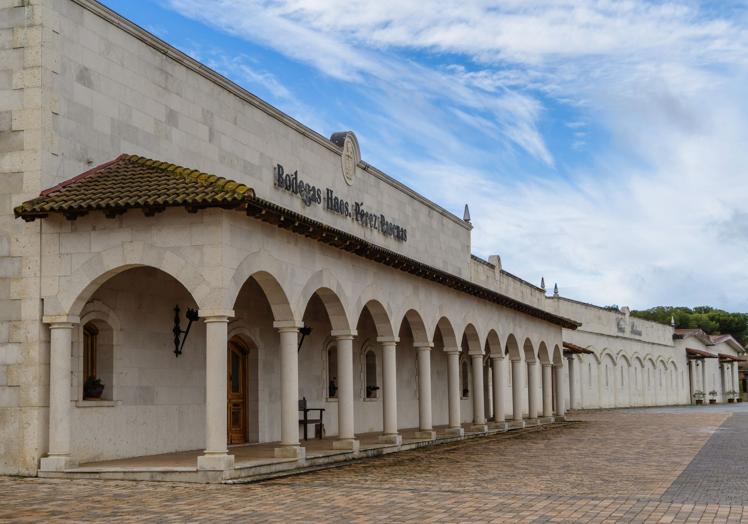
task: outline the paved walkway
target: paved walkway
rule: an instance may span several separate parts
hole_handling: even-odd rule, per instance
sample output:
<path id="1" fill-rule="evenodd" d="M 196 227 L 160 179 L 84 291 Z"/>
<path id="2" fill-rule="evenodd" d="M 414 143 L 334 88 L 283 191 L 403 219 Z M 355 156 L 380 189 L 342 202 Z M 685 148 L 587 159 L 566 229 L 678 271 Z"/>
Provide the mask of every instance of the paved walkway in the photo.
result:
<path id="1" fill-rule="evenodd" d="M 708 407 L 699 409 L 625 410 L 574 414 L 577 424 L 513 437 L 497 436 L 397 454 L 314 473 L 248 485 L 189 485 L 150 483 L 0 478 L 0 522 L 92 521 L 215 522 L 231 521 L 254 522 L 618 522 L 748 522 L 748 512 L 745 508 L 748 472 L 748 409 Z"/>

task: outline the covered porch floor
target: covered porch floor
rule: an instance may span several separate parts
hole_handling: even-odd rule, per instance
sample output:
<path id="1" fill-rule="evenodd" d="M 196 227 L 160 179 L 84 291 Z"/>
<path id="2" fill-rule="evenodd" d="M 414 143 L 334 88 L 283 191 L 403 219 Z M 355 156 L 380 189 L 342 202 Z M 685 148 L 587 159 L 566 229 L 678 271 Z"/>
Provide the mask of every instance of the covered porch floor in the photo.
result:
<path id="1" fill-rule="evenodd" d="M 360 449 L 356 452 L 331 449 L 336 437 L 301 441 L 301 445 L 307 450 L 305 459 L 287 458 L 275 458 L 274 450 L 280 442 L 258 443 L 230 446 L 229 453 L 234 456 L 234 469 L 222 471 L 205 471 L 197 469 L 197 459 L 204 450 L 195 450 L 103 461 L 82 463 L 77 467 L 60 472 L 39 472 L 39 477 L 66 478 L 91 478 L 117 480 L 142 480 L 180 482 L 227 483 L 254 481 L 328 467 L 359 459 L 412 449 L 507 432 L 532 431 L 543 425 L 562 423 L 554 417 L 520 422 L 507 421 L 504 425 L 489 421 L 487 431 L 478 430 L 470 423 L 463 424 L 464 435 L 459 436 L 449 432 L 446 426 L 435 427 L 436 439 L 416 438 L 417 428 L 401 430 L 402 444 L 379 443 L 380 432 L 359 434 Z"/>

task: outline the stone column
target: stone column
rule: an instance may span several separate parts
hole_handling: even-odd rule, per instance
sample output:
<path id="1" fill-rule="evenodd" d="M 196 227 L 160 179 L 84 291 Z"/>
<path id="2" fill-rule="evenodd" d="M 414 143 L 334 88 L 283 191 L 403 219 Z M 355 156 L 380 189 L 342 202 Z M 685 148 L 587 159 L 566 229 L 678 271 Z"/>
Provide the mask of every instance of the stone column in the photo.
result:
<path id="1" fill-rule="evenodd" d="M 298 383 L 298 334 L 300 326 L 292 321 L 278 321 L 273 324 L 278 331 L 280 336 L 281 390 L 281 445 L 274 450 L 275 456 L 279 458 L 297 458 L 301 460 L 305 458 L 305 448 L 301 447 L 299 442 L 298 403 L 299 390 Z M 338 350 L 338 359 L 340 354 Z"/>
<path id="2" fill-rule="evenodd" d="M 552 380 L 552 363 L 542 363 L 542 379 L 543 401 L 543 417 L 553 417 L 553 403 Z"/>
<path id="3" fill-rule="evenodd" d="M 494 421 L 502 427 L 505 427 L 505 402 L 504 397 L 505 393 L 504 374 L 504 363 L 505 359 L 497 355 L 492 355 L 492 369 L 493 405 Z"/>
<path id="4" fill-rule="evenodd" d="M 80 319 L 70 317 L 50 319 L 45 317 L 44 322 L 49 324 L 50 330 L 49 400 L 49 427 L 48 432 L 49 446 L 47 456 L 42 458 L 40 462 L 40 471 L 62 471 L 78 464 L 70 457 L 71 423 L 71 358 L 72 330 Z"/>
<path id="5" fill-rule="evenodd" d="M 379 438 L 380 442 L 399 445 L 402 443 L 402 436 L 398 433 L 397 420 L 397 384 L 396 361 L 396 345 L 399 340 L 394 337 L 378 337 L 377 340 L 381 345 L 382 355 L 383 379 L 383 434 Z"/>
<path id="6" fill-rule="evenodd" d="M 576 389 L 576 372 L 575 359 L 573 355 L 569 355 L 567 358 L 568 366 L 569 390 L 569 409 L 574 410 L 578 408 L 577 403 L 575 387 Z"/>
<path id="7" fill-rule="evenodd" d="M 528 418 L 532 420 L 537 419 L 538 412 L 537 407 L 538 402 L 537 401 L 538 385 L 536 369 L 537 370 L 537 361 L 527 361 L 528 387 Z"/>
<path id="8" fill-rule="evenodd" d="M 695 400 L 693 396 L 694 392 L 698 389 L 696 382 L 696 360 L 688 360 L 689 376 L 689 389 L 688 387 L 689 395 L 689 403 L 694 404 Z"/>
<path id="9" fill-rule="evenodd" d="M 461 423 L 460 404 L 461 395 L 460 390 L 460 379 L 459 358 L 460 352 L 459 348 L 443 348 L 448 357 L 448 399 L 449 421 L 449 428 L 447 432 L 452 435 L 462 436 L 464 433 Z"/>
<path id="10" fill-rule="evenodd" d="M 432 440 L 436 438 L 436 433 L 433 429 L 432 416 L 431 370 L 430 360 L 432 344 L 415 345 L 417 353 L 418 369 L 419 405 L 419 430 L 416 434 L 416 438 Z"/>
<path id="11" fill-rule="evenodd" d="M 523 362 L 519 359 L 511 361 L 512 381 L 513 418 L 514 422 L 521 422 L 523 419 L 523 404 L 522 399 L 523 379 Z"/>
<path id="12" fill-rule="evenodd" d="M 563 366 L 559 365 L 554 366 L 557 405 L 556 416 L 562 419 L 565 415 L 565 398 L 563 394 L 564 393 Z"/>
<path id="13" fill-rule="evenodd" d="M 229 319 L 234 315 L 234 311 L 212 312 L 199 311 L 205 324 L 206 342 L 205 346 L 206 414 L 206 447 L 203 455 L 199 456 L 197 463 L 198 469 L 205 470 L 223 470 L 233 468 L 234 464 L 234 456 L 228 454 L 227 443 L 227 327 Z"/>
<path id="14" fill-rule="evenodd" d="M 338 438 L 332 443 L 333 449 L 359 451 L 360 443 L 355 437 L 353 369 L 353 338 L 358 334 L 354 331 L 334 331 L 330 333 L 336 339 L 338 388 L 337 392 L 338 406 Z"/>
<path id="15" fill-rule="evenodd" d="M 740 398 L 740 390 L 738 362 L 732 362 L 732 379 L 733 385 L 732 389 L 736 392 L 737 397 Z"/>
<path id="16" fill-rule="evenodd" d="M 484 399 L 483 372 L 483 354 L 471 355 L 472 365 L 473 389 L 473 422 L 472 431 L 485 432 L 487 428 L 485 416 Z"/>

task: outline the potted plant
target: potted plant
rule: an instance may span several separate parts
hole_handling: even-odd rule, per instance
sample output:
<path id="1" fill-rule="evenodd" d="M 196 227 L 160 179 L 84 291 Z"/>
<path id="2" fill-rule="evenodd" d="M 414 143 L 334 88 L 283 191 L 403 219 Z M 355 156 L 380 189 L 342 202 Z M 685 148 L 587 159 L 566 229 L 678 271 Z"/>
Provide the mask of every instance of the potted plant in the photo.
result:
<path id="1" fill-rule="evenodd" d="M 699 405 L 703 404 L 705 396 L 704 392 L 699 390 L 693 392 L 693 398 L 695 402 L 695 404 Z"/>
<path id="2" fill-rule="evenodd" d="M 366 398 L 376 398 L 377 394 L 376 392 L 380 389 L 380 387 L 375 385 L 368 385 L 366 388 Z"/>
<path id="3" fill-rule="evenodd" d="M 709 392 L 710 399 L 709 400 L 709 404 L 715 404 L 716 402 L 717 391 L 715 390 L 713 390 Z"/>
<path id="4" fill-rule="evenodd" d="M 734 403 L 736 399 L 737 395 L 737 391 L 731 390 L 726 392 L 727 399 L 728 403 Z"/>
<path id="5" fill-rule="evenodd" d="M 100 399 L 103 393 L 105 387 L 101 380 L 91 375 L 84 384 L 84 399 L 91 399 L 96 400 Z"/>

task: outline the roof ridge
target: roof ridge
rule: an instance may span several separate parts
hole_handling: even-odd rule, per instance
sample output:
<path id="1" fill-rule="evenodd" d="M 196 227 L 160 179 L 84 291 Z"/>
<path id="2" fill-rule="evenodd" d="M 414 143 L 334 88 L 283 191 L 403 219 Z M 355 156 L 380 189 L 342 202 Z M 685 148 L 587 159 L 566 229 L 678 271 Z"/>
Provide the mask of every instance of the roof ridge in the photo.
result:
<path id="1" fill-rule="evenodd" d="M 172 163 L 152 159 L 138 155 L 120 155 L 127 156 L 127 159 L 149 167 L 153 167 L 182 176 L 185 180 L 197 182 L 206 187 L 212 185 L 226 191 L 231 191 L 242 196 L 248 191 L 252 191 L 250 187 L 235 180 L 194 169 L 189 168 Z"/>

